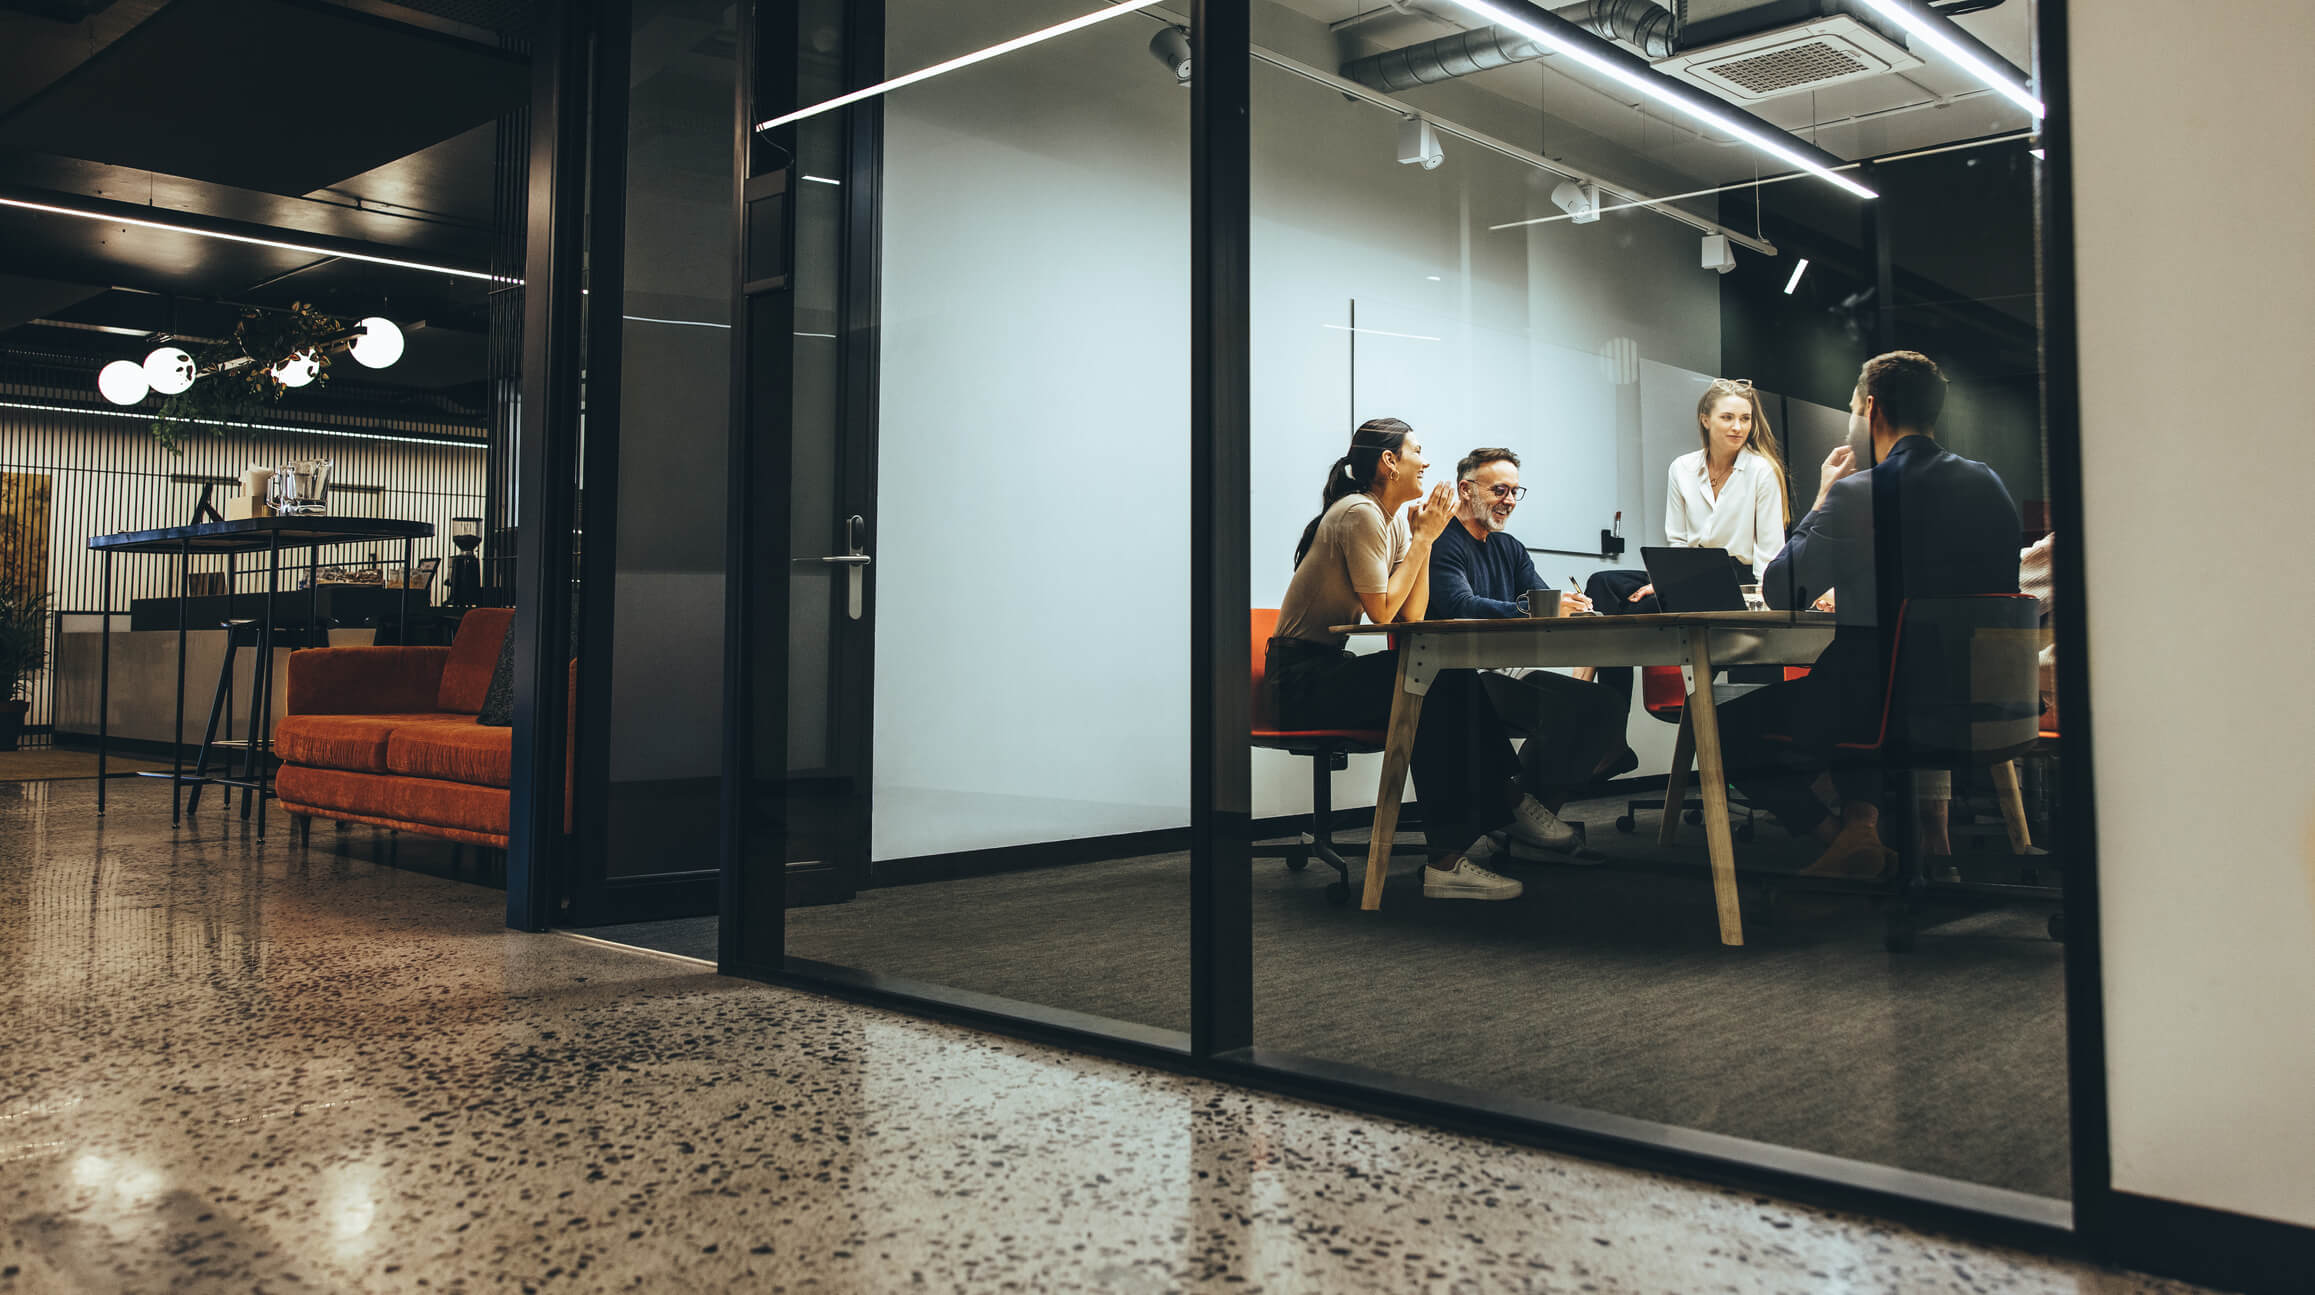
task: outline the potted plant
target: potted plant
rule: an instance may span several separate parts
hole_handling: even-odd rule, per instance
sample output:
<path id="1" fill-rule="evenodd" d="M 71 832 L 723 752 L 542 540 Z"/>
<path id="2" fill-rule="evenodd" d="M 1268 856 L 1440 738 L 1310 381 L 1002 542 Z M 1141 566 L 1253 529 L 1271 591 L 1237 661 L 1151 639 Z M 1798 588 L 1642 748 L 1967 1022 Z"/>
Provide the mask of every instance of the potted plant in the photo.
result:
<path id="1" fill-rule="evenodd" d="M 30 594 L 19 583 L 0 584 L 0 751 L 16 750 L 30 702 L 25 697 L 31 678 L 45 666 L 48 612 L 48 594 Z"/>

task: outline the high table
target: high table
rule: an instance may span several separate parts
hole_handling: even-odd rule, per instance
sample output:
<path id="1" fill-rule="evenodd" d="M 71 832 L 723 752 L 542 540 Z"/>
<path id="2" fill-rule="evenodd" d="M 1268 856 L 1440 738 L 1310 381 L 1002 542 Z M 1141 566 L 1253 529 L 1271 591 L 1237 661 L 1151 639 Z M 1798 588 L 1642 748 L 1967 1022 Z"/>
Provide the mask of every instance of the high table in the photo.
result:
<path id="1" fill-rule="evenodd" d="M 1691 666 L 1693 678 L 1667 783 L 1660 841 L 1676 843 L 1691 750 L 1698 767 L 1720 934 L 1723 944 L 1743 944 L 1719 727 L 1710 684 L 1714 671 L 1736 665 L 1806 665 L 1814 662 L 1834 636 L 1834 616 L 1816 612 L 1746 611 L 1413 622 L 1333 627 L 1338 634 L 1389 635 L 1399 648 L 1397 684 L 1386 740 L 1361 908 L 1378 909 L 1423 700 L 1439 670 L 1550 666 Z"/>
<path id="2" fill-rule="evenodd" d="M 270 746 L 273 635 L 283 550 L 306 550 L 310 616 L 318 622 L 318 549 L 331 545 L 401 541 L 404 589 L 397 609 L 398 627 L 406 633 L 409 616 L 407 587 L 414 541 L 435 534 L 431 523 L 385 519 L 311 515 L 250 518 L 96 536 L 86 541 L 89 549 L 102 553 L 99 671 L 97 813 L 106 809 L 113 559 L 116 554 L 174 554 L 179 560 L 177 632 L 178 644 L 171 771 L 166 775 L 172 786 L 172 824 L 181 821 L 183 787 L 193 781 L 243 787 L 245 814 L 251 797 L 257 802 L 257 836 L 264 837 L 270 778 L 264 760 Z M 265 553 L 267 581 L 252 688 L 249 777 L 188 776 L 182 766 L 186 641 L 186 589 L 192 556 L 225 554 L 228 562 L 227 588 L 232 588 L 234 562 L 241 554 Z"/>

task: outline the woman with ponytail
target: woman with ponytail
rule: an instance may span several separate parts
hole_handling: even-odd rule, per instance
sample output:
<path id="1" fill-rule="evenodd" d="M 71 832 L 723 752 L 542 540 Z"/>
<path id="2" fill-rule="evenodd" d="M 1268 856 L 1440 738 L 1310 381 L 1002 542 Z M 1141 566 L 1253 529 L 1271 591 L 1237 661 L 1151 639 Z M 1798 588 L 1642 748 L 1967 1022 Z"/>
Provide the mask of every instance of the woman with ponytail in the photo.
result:
<path id="1" fill-rule="evenodd" d="M 1296 564 L 1268 650 L 1265 680 L 1274 689 L 1281 725 L 1288 729 L 1383 729 L 1388 723 L 1396 688 L 1396 652 L 1351 655 L 1334 627 L 1367 619 L 1381 625 L 1422 619 L 1428 608 L 1430 547 L 1455 519 L 1458 501 L 1451 482 L 1423 492 L 1424 452 L 1411 427 L 1399 419 L 1381 418 L 1364 423 L 1327 473 L 1320 514 L 1305 528 L 1295 552 Z M 1507 826 L 1515 839 L 1544 848 L 1566 850 L 1576 845 L 1574 833 L 1517 786 L 1520 768 L 1508 735 L 1472 671 L 1441 671 L 1426 697 L 1412 752 L 1412 771 L 1431 862 L 1423 873 L 1425 897 L 1491 900 L 1516 899 L 1523 885 L 1481 868 L 1465 856 L 1475 847 L 1492 854 L 1491 832 Z"/>

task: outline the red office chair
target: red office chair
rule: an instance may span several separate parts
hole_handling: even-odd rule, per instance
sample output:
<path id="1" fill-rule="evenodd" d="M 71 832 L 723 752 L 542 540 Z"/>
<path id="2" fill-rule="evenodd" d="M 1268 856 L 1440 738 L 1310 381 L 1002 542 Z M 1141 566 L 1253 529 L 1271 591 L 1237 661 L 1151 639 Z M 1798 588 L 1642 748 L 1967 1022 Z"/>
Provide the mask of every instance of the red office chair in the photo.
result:
<path id="1" fill-rule="evenodd" d="M 1641 668 L 1642 704 L 1647 713 L 1659 720 L 1677 725 L 1683 717 L 1686 698 L 1686 683 L 1682 668 L 1675 666 L 1650 666 Z M 1734 828 L 1735 840 L 1748 843 L 1755 839 L 1754 807 L 1732 789 L 1729 794 L 1730 808 L 1744 810 L 1744 820 Z M 1659 809 L 1663 803 L 1660 797 L 1648 800 L 1627 800 L 1625 812 L 1614 822 L 1618 832 L 1629 834 L 1636 830 L 1638 813 L 1644 809 Z M 1703 802 L 1700 793 L 1684 799 L 1681 808 L 1686 822 L 1694 826 L 1702 822 Z M 1806 676 L 1807 667 L 1788 667 L 1783 676 L 1788 680 Z M 1739 688 L 1748 692 L 1753 685 L 1736 685 L 1722 690 L 1733 696 Z"/>
<path id="2" fill-rule="evenodd" d="M 1338 880 L 1327 887 L 1327 898 L 1337 906 L 1349 904 L 1352 867 L 1336 849 L 1332 838 L 1331 773 L 1347 767 L 1347 756 L 1356 753 L 1378 753 L 1384 749 L 1385 734 L 1379 730 L 1286 730 L 1278 727 L 1270 689 L 1264 686 L 1268 642 L 1274 635 L 1279 610 L 1256 608 L 1250 614 L 1252 677 L 1252 745 L 1312 758 L 1312 828 L 1283 850 L 1267 850 L 1257 845 L 1254 857 L 1282 857 L 1291 871 L 1303 871 L 1313 853 L 1338 874 Z M 1364 865 L 1363 856 L 1358 865 L 1363 886 Z"/>
<path id="3" fill-rule="evenodd" d="M 1835 749 L 1853 758 L 1874 755 L 1891 768 L 1960 770 L 1986 766 L 2004 767 L 2039 744 L 2038 608 L 2033 597 L 2016 594 L 1913 597 L 1900 604 L 1877 729 L 1870 739 L 1837 743 Z M 1889 898 L 1885 948 L 1902 953 L 1913 947 L 1918 900 L 1929 888 L 1911 851 L 1905 851 L 1906 863 Z M 2061 893 L 2049 887 L 1941 883 L 1935 890 L 2052 899 Z M 2063 924 L 2055 924 L 2052 936 L 2062 937 Z"/>

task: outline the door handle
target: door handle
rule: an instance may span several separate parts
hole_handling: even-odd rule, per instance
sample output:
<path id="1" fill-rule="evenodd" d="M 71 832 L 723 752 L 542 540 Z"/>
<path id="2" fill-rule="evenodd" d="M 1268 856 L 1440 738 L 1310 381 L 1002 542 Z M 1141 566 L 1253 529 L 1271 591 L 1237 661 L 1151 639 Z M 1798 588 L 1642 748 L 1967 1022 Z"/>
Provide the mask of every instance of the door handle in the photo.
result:
<path id="1" fill-rule="evenodd" d="M 865 570 L 872 560 L 865 550 L 865 518 L 857 514 L 846 518 L 845 529 L 847 553 L 822 558 L 823 563 L 847 567 L 849 619 L 857 621 L 863 617 Z"/>

